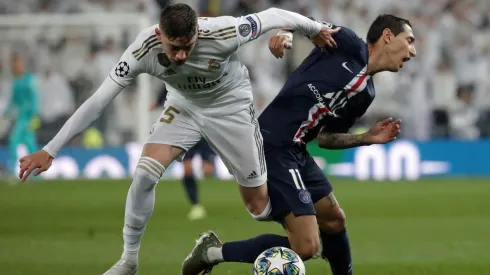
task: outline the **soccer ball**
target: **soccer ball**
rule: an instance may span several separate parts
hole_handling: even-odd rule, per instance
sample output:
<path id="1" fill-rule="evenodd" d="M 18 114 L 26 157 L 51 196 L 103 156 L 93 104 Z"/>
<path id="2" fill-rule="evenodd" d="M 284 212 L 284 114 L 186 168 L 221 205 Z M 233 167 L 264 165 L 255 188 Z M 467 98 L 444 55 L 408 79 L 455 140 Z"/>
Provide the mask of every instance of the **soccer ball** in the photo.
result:
<path id="1" fill-rule="evenodd" d="M 281 247 L 275 247 L 266 250 L 260 254 L 257 258 L 254 263 L 252 275 L 305 275 L 306 273 L 305 267 L 303 262 L 299 256 L 292 250 L 287 248 Z"/>

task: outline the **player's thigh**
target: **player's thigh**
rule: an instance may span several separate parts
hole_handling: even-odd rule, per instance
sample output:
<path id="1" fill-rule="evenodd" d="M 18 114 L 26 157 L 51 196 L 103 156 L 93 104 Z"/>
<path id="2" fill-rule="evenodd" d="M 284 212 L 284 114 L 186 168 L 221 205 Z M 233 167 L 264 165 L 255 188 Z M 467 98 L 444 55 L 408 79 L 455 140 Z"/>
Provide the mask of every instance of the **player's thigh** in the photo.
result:
<path id="1" fill-rule="evenodd" d="M 230 172 L 235 178 L 241 186 L 253 188 L 263 185 L 267 179 L 267 171 L 264 154 L 262 137 L 256 117 L 254 108 L 250 104 L 250 108 L 242 110 L 236 113 L 219 116 L 206 117 L 202 128 L 202 132 L 207 141 L 214 151 L 219 155 Z"/>
<path id="2" fill-rule="evenodd" d="M 318 229 L 317 221 L 315 215 L 309 215 L 297 216 L 291 212 L 285 217 L 283 221 L 283 225 L 286 230 L 288 234 L 288 238 L 292 249 L 304 260 L 310 259 L 316 255 L 320 249 L 320 239 Z"/>
<path id="3" fill-rule="evenodd" d="M 337 200 L 334 195 L 332 185 L 322 170 L 318 166 L 312 157 L 309 155 L 305 166 L 302 167 L 301 172 L 303 179 L 307 188 L 310 192 L 314 205 L 319 227 L 324 231 L 329 232 L 337 232 L 343 229 L 345 220 L 344 214 Z"/>
<path id="4" fill-rule="evenodd" d="M 196 124 L 189 111 L 172 100 L 167 100 L 162 113 L 153 126 L 152 130 L 143 150 L 143 156 L 154 158 L 166 167 L 174 160 L 182 160 L 185 153 L 201 139 L 201 136 L 198 125 Z"/>

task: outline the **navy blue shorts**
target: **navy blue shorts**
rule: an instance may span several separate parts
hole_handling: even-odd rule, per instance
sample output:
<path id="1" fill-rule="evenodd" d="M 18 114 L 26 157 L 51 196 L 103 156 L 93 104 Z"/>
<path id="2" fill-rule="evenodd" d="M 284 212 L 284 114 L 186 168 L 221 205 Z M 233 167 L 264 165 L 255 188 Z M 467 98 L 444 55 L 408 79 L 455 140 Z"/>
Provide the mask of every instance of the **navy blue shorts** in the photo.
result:
<path id="1" fill-rule="evenodd" d="M 191 160 L 193 159 L 195 155 L 200 155 L 203 161 L 209 162 L 213 164 L 216 156 L 216 153 L 211 149 L 209 145 L 205 139 L 201 139 L 198 143 L 188 150 L 184 157 L 184 161 L 187 160 Z"/>
<path id="2" fill-rule="evenodd" d="M 322 170 L 318 166 L 312 157 L 303 146 L 294 145 L 290 147 L 275 148 L 266 151 L 265 155 L 268 172 L 268 190 L 272 206 L 272 218 L 276 221 L 282 222 L 283 218 L 291 212 L 296 216 L 309 215 L 317 215 L 313 204 L 332 193 L 332 186 Z"/>

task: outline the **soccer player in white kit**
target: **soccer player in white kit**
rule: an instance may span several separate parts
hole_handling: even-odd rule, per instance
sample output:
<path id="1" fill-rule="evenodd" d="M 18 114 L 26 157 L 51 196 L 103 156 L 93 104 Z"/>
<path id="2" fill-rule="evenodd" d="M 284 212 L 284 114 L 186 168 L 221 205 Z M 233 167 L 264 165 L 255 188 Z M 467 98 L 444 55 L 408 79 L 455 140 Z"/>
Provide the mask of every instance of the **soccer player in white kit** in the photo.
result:
<path id="1" fill-rule="evenodd" d="M 329 46 L 333 40 L 330 35 L 332 31 L 321 24 L 299 14 L 274 8 L 241 17 L 224 16 L 213 18 L 198 18 L 194 10 L 185 4 L 175 4 L 166 7 L 162 12 L 159 23 L 142 31 L 128 48 L 97 91 L 75 112 L 58 133 L 42 150 L 20 159 L 20 177 L 23 182 L 35 168 L 34 175 L 38 175 L 49 168 L 53 159 L 67 142 L 90 125 L 110 102 L 141 73 L 147 73 L 163 80 L 169 91 L 162 115 L 153 127 L 135 171 L 133 180 L 127 196 L 123 231 L 124 249 L 121 259 L 104 274 L 113 275 L 136 275 L 138 268 L 138 252 L 145 227 L 154 207 L 155 197 L 155 187 L 166 168 L 175 160 L 181 160 L 186 151 L 204 137 L 220 156 L 239 184 L 242 198 L 250 214 L 257 220 L 267 219 L 271 209 L 266 183 L 267 173 L 262 143 L 262 138 L 252 102 L 252 89 L 247 69 L 240 61 L 236 50 L 242 45 L 273 29 L 297 30 L 312 38 L 314 45 Z"/>

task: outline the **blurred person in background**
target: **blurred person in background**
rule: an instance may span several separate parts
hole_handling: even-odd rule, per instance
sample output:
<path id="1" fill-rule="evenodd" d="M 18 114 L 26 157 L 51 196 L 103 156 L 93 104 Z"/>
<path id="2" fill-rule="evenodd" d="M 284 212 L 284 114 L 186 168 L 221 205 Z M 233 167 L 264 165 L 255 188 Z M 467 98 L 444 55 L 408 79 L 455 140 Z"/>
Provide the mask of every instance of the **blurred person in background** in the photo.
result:
<path id="1" fill-rule="evenodd" d="M 43 64 L 41 72 L 38 79 L 39 95 L 39 115 L 44 130 L 38 134 L 40 134 L 39 138 L 40 142 L 48 141 L 55 135 L 58 130 L 76 109 L 75 105 L 74 94 L 66 78 L 61 74 L 56 71 L 54 71 L 51 64 Z"/>
<path id="2" fill-rule="evenodd" d="M 10 102 L 3 116 L 13 116 L 14 110 L 16 113 L 14 118 L 15 122 L 13 129 L 10 131 L 8 144 L 9 148 L 9 156 L 8 169 L 11 176 L 15 176 L 17 161 L 17 149 L 20 144 L 24 144 L 30 153 L 37 151 L 37 143 L 34 129 L 36 124 L 39 107 L 39 101 L 33 75 L 26 71 L 24 61 L 20 55 L 14 54 L 12 57 L 12 72 L 13 76 L 12 91 L 10 98 Z"/>
<path id="3" fill-rule="evenodd" d="M 456 138 L 461 139 L 467 139 L 469 140 L 478 139 L 480 134 L 479 130 L 476 124 L 479 118 L 478 110 L 474 106 L 472 101 L 474 90 L 474 85 L 463 85 L 458 88 L 456 101 L 449 107 L 449 119 L 451 135 Z"/>

